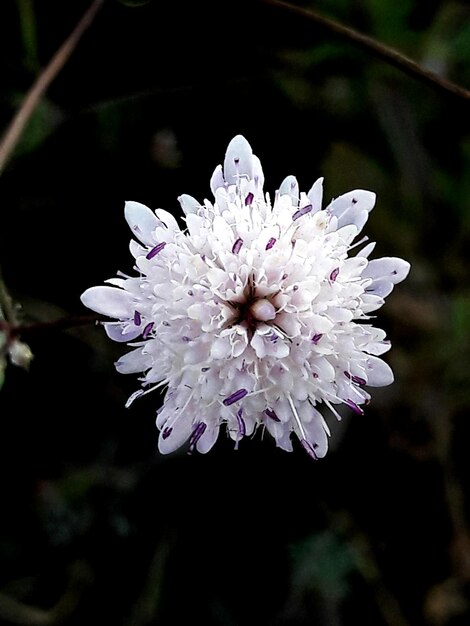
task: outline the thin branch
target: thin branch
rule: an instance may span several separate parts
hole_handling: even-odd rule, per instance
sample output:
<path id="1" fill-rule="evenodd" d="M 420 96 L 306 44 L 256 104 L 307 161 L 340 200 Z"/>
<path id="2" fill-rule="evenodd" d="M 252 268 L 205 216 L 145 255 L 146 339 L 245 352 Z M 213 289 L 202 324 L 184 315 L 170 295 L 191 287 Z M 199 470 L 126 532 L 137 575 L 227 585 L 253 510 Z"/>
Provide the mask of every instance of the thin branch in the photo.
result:
<path id="1" fill-rule="evenodd" d="M 64 65 L 74 50 L 83 34 L 92 22 L 96 14 L 106 0 L 94 0 L 89 8 L 68 37 L 39 76 L 27 94 L 23 102 L 6 131 L 0 143 L 0 173 L 2 172 L 24 129 L 24 128 L 45 92 Z"/>
<path id="2" fill-rule="evenodd" d="M 363 34 L 332 19 L 326 17 L 311 9 L 302 8 L 282 0 L 260 0 L 263 4 L 312 21 L 324 29 L 349 41 L 378 58 L 439 92 L 466 100 L 470 100 L 470 91 L 448 80 L 425 68 L 396 50 L 385 45 L 373 38 Z"/>
<path id="3" fill-rule="evenodd" d="M 7 336 L 11 339 L 38 334 L 45 332 L 54 332 L 61 331 L 82 326 L 93 325 L 106 320 L 105 316 L 95 315 L 84 315 L 82 316 L 71 316 L 49 321 L 26 324 L 12 324 L 0 319 L 0 331 L 5 332 Z"/>

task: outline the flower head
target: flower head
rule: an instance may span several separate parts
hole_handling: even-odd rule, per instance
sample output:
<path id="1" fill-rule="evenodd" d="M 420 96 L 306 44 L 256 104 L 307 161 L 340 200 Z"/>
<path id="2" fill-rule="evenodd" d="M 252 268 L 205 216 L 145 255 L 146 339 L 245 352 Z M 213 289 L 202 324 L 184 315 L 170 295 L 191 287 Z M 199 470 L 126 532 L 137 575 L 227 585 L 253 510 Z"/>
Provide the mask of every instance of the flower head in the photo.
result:
<path id="1" fill-rule="evenodd" d="M 186 230 L 182 231 L 174 217 L 164 210 L 153 211 L 137 202 L 126 202 L 125 215 L 135 239 L 129 247 L 135 259 L 136 276 L 112 278 L 107 285 L 89 288 L 81 297 L 85 306 L 116 320 L 104 324 L 109 338 L 134 346 L 115 365 L 119 373 L 142 373 L 142 388 L 128 400 L 162 386 L 168 387 L 164 403 L 157 413 L 160 452 L 169 453 L 188 442 L 190 451 L 206 452 L 214 445 L 223 424 L 235 444 L 263 425 L 283 450 L 292 450 L 291 434 L 295 434 L 308 454 L 316 459 L 326 454 L 329 429 L 319 409 L 323 404 L 339 419 L 335 405 L 344 404 L 358 414 L 371 397 L 365 387 L 384 386 L 394 381 L 391 369 L 379 356 L 391 348 L 384 331 L 369 324 L 370 314 L 380 308 L 395 284 L 406 278 L 410 265 L 399 258 L 368 259 L 375 245 L 370 243 L 349 257 L 351 250 L 365 241 L 353 244 L 375 203 L 375 193 L 358 189 L 335 199 L 322 211 L 322 180 L 318 179 L 307 194 L 300 191 L 295 176 L 285 178 L 272 201 L 263 191 L 262 166 L 244 137 L 238 135 L 229 143 L 223 167 L 217 166 L 210 183 L 215 200 L 201 203 L 187 194 L 178 198 L 185 214 Z"/>

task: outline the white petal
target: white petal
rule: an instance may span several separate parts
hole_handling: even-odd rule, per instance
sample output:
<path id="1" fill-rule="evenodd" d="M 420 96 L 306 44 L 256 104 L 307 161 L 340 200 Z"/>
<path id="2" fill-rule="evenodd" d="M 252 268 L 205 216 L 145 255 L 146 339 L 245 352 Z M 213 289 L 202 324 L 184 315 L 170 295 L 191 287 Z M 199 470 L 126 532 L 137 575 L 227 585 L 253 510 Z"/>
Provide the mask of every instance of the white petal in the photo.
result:
<path id="1" fill-rule="evenodd" d="M 162 209 L 157 209 L 155 212 L 157 216 L 161 221 L 166 228 L 171 231 L 176 231 L 180 230 L 177 222 L 174 216 L 169 212 Z"/>
<path id="2" fill-rule="evenodd" d="M 151 356 L 147 354 L 145 356 L 142 352 L 142 348 L 138 348 L 122 356 L 115 364 L 116 369 L 119 373 L 126 374 L 135 373 L 144 371 L 150 367 Z"/>
<path id="3" fill-rule="evenodd" d="M 279 196 L 288 195 L 291 199 L 294 205 L 297 206 L 299 201 L 299 185 L 297 180 L 294 176 L 290 175 L 285 178 L 281 184 L 279 191 Z"/>
<path id="4" fill-rule="evenodd" d="M 171 432 L 166 438 L 162 437 L 166 430 L 165 426 L 160 433 L 158 443 L 158 449 L 163 454 L 168 454 L 174 451 L 183 445 L 189 438 L 193 429 L 191 419 L 189 419 L 184 416 L 180 416 L 176 421 L 171 424 Z"/>
<path id="5" fill-rule="evenodd" d="M 395 284 L 400 282 L 406 278 L 410 270 L 410 264 L 402 259 L 394 257 L 383 257 L 385 258 L 376 259 L 369 262 L 367 267 L 363 274 L 364 277 L 369 277 L 374 279 L 379 278 L 385 278 L 389 281 Z"/>
<path id="6" fill-rule="evenodd" d="M 250 181 L 253 177 L 253 155 L 251 147 L 247 140 L 241 135 L 237 135 L 229 143 L 225 157 L 223 170 L 225 181 L 229 184 L 235 184 L 241 178 L 248 178 Z"/>
<path id="7" fill-rule="evenodd" d="M 161 223 L 151 209 L 140 203 L 132 201 L 125 202 L 124 212 L 126 221 L 127 221 L 134 235 L 142 242 L 148 245 L 153 245 L 154 241 L 152 234 Z"/>
<path id="8" fill-rule="evenodd" d="M 312 204 L 312 214 L 320 210 L 322 206 L 323 192 L 323 182 L 324 178 L 320 176 L 313 185 L 307 194 L 311 204 Z"/>
<path id="9" fill-rule="evenodd" d="M 370 212 L 374 207 L 376 199 L 376 194 L 372 192 L 358 189 L 347 193 L 340 196 L 331 202 L 327 209 L 332 215 L 341 216 L 353 207 Z"/>
<path id="10" fill-rule="evenodd" d="M 201 205 L 195 198 L 187 194 L 183 194 L 177 198 L 182 208 L 185 215 L 196 213 L 198 209 Z"/>
<path id="11" fill-rule="evenodd" d="M 134 298 L 128 292 L 118 288 L 109 286 L 98 286 L 87 289 L 81 296 L 81 300 L 84 305 L 98 313 L 120 319 L 129 319 L 133 313 Z"/>
<path id="12" fill-rule="evenodd" d="M 125 325 L 112 323 L 104 324 L 106 335 L 107 333 L 108 337 L 117 342 L 125 342 L 132 341 L 139 336 L 142 332 L 142 328 L 136 327 L 132 325 Z"/>
<path id="13" fill-rule="evenodd" d="M 313 446 L 315 453 L 318 458 L 322 458 L 326 455 L 328 448 L 328 438 L 321 419 L 315 414 L 312 420 L 303 424 L 305 430 L 308 438 L 308 442 Z M 315 409 L 311 408 L 315 413 L 316 413 Z"/>
<path id="14" fill-rule="evenodd" d="M 210 188 L 215 197 L 216 190 L 224 186 L 224 179 L 223 175 L 222 166 L 218 165 L 215 170 L 211 178 L 210 183 Z"/>
<path id="15" fill-rule="evenodd" d="M 252 155 L 253 167 L 253 178 L 259 192 L 263 192 L 262 191 L 264 184 L 264 175 L 261 163 L 259 159 L 256 155 Z"/>
<path id="16" fill-rule="evenodd" d="M 357 253 L 357 256 L 368 258 L 374 249 L 376 245 L 375 241 L 370 243 L 368 244 Z"/>
<path id="17" fill-rule="evenodd" d="M 199 439 L 196 445 L 196 449 L 203 454 L 207 453 L 212 448 L 216 441 L 218 437 L 220 428 L 217 426 L 212 428 L 208 426 L 205 431 Z"/>
<path id="18" fill-rule="evenodd" d="M 380 387 L 390 385 L 394 380 L 393 372 L 387 363 L 375 356 L 369 356 L 366 365 L 367 385 L 375 387 Z"/>
<path id="19" fill-rule="evenodd" d="M 374 281 L 366 288 L 366 292 L 385 298 L 393 291 L 394 285 L 391 281 L 385 279 L 381 280 Z"/>

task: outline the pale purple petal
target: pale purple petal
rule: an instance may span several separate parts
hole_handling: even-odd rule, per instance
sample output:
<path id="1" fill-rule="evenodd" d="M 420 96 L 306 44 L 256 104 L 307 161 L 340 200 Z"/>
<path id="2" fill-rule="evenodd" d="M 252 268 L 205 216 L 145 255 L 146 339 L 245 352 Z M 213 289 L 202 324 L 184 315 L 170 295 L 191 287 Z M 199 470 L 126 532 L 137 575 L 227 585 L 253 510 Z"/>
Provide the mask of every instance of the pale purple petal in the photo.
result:
<path id="1" fill-rule="evenodd" d="M 134 303 L 134 297 L 128 292 L 122 289 L 110 286 L 98 286 L 87 289 L 81 296 L 81 300 L 84 305 L 98 313 L 111 317 L 119 319 L 130 319 L 133 317 Z"/>
<path id="2" fill-rule="evenodd" d="M 156 228 L 160 225 L 160 221 L 156 216 L 151 209 L 140 203 L 132 201 L 126 201 L 124 210 L 125 218 L 135 237 L 145 244 L 148 245 L 153 245 L 153 234 Z"/>
<path id="3" fill-rule="evenodd" d="M 229 144 L 225 157 L 223 170 L 225 181 L 229 184 L 234 184 L 242 178 L 250 180 L 253 178 L 253 155 L 251 147 L 247 140 L 242 136 L 238 134 Z"/>
<path id="4" fill-rule="evenodd" d="M 323 182 L 324 178 L 320 176 L 313 185 L 307 195 L 308 195 L 309 200 L 312 205 L 312 215 L 320 210 L 322 206 L 323 194 Z"/>
<path id="5" fill-rule="evenodd" d="M 134 326 L 125 325 L 127 326 L 125 327 L 121 324 L 109 323 L 105 323 L 104 325 L 106 333 L 111 340 L 118 342 L 127 342 L 132 341 L 138 337 L 141 333 L 141 329 L 137 328 Z"/>
<path id="6" fill-rule="evenodd" d="M 366 367 L 367 382 L 368 386 L 379 387 L 390 385 L 394 380 L 393 372 L 387 363 L 375 356 L 369 356 L 367 360 Z"/>
<path id="7" fill-rule="evenodd" d="M 299 201 L 299 185 L 297 180 L 295 176 L 290 175 L 285 178 L 281 184 L 279 191 L 279 196 L 286 195 L 290 196 L 291 199 L 295 206 Z"/>
<path id="8" fill-rule="evenodd" d="M 185 215 L 196 213 L 201 206 L 199 202 L 193 197 L 187 194 L 183 194 L 177 198 L 182 208 Z"/>
<path id="9" fill-rule="evenodd" d="M 410 264 L 406 261 L 400 258 L 392 257 L 384 257 L 379 259 L 371 260 L 368 264 L 363 273 L 363 277 L 369 277 L 375 279 L 384 279 L 395 284 L 400 282 L 406 278 L 410 270 Z"/>

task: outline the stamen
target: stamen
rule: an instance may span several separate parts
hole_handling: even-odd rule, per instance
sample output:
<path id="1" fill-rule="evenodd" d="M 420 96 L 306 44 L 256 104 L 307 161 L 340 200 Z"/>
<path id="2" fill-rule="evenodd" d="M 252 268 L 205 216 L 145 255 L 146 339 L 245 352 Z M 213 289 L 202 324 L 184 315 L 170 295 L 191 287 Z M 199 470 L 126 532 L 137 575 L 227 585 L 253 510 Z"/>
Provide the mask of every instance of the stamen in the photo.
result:
<path id="1" fill-rule="evenodd" d="M 312 210 L 312 205 L 310 204 L 298 210 L 293 214 L 292 219 L 294 221 L 298 219 Z"/>
<path id="2" fill-rule="evenodd" d="M 135 325 L 138 326 L 142 325 L 141 324 L 141 316 L 140 312 L 136 310 L 135 312 L 134 310 L 134 316 L 133 320 Z"/>
<path id="3" fill-rule="evenodd" d="M 189 445 L 188 454 L 192 454 L 194 451 L 197 443 L 204 433 L 207 427 L 207 424 L 203 422 L 199 422 L 194 429 L 189 439 Z"/>
<path id="4" fill-rule="evenodd" d="M 223 404 L 226 406 L 229 406 L 245 397 L 248 393 L 247 389 L 241 388 L 223 400 Z"/>
<path id="5" fill-rule="evenodd" d="M 272 248 L 276 242 L 276 239 L 272 237 L 268 240 L 266 247 L 265 246 L 265 250 L 268 250 Z"/>
<path id="6" fill-rule="evenodd" d="M 147 339 L 151 332 L 154 326 L 154 322 L 149 322 L 144 328 L 142 335 L 143 339 Z"/>
<path id="7" fill-rule="evenodd" d="M 334 414 L 338 421 L 341 421 L 342 419 L 341 415 L 338 412 L 332 405 L 329 400 L 325 399 L 324 398 L 324 402 L 332 412 Z"/>
<path id="8" fill-rule="evenodd" d="M 311 340 L 314 345 L 317 345 L 320 340 L 323 336 L 323 334 L 321 333 L 317 333 L 315 334 L 314 334 Z"/>
<path id="9" fill-rule="evenodd" d="M 150 260 L 163 250 L 166 245 L 166 242 L 161 242 L 158 244 L 150 250 L 146 256 L 147 259 Z"/>
<path id="10" fill-rule="evenodd" d="M 280 422 L 281 421 L 280 419 L 275 412 L 275 411 L 269 408 L 268 407 L 265 411 L 266 415 L 274 421 L 276 422 Z"/>
<path id="11" fill-rule="evenodd" d="M 314 447 L 312 444 L 305 439 L 300 439 L 300 442 L 305 451 L 309 454 L 309 456 L 315 460 L 318 460 L 318 457 L 315 452 Z"/>
<path id="12" fill-rule="evenodd" d="M 236 418 L 237 416 L 238 426 L 238 437 L 235 443 L 235 450 L 238 450 L 239 443 L 246 433 L 246 428 L 245 423 L 242 417 L 242 408 L 241 408 L 237 411 Z"/>
<path id="13" fill-rule="evenodd" d="M 251 205 L 253 201 L 254 197 L 254 194 L 251 192 L 249 192 L 245 199 L 245 206 Z"/>
<path id="14" fill-rule="evenodd" d="M 345 401 L 345 404 L 350 408 L 357 414 L 362 415 L 364 415 L 364 413 L 363 409 L 354 402 L 351 400 L 349 399 Z"/>
<path id="15" fill-rule="evenodd" d="M 344 373 L 348 379 L 357 384 L 358 385 L 363 386 L 367 384 L 367 381 L 363 378 L 358 376 L 352 375 L 348 372 L 344 370 Z"/>
<path id="16" fill-rule="evenodd" d="M 300 440 L 307 440 L 307 437 L 303 426 L 295 406 L 290 395 L 286 395 L 291 408 L 296 423 L 299 429 L 300 434 L 299 437 Z"/>
<path id="17" fill-rule="evenodd" d="M 168 438 L 171 434 L 173 429 L 172 427 L 166 427 L 162 432 L 162 437 L 164 440 Z"/>
<path id="18" fill-rule="evenodd" d="M 232 247 L 232 253 L 234 254 L 238 254 L 243 244 L 243 240 L 241 238 L 237 238 Z"/>
<path id="19" fill-rule="evenodd" d="M 331 273 L 329 278 L 332 282 L 336 281 L 337 278 L 339 273 L 339 268 L 335 268 Z"/>

